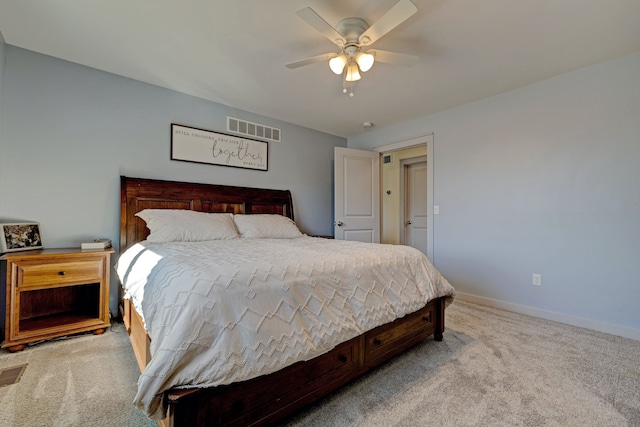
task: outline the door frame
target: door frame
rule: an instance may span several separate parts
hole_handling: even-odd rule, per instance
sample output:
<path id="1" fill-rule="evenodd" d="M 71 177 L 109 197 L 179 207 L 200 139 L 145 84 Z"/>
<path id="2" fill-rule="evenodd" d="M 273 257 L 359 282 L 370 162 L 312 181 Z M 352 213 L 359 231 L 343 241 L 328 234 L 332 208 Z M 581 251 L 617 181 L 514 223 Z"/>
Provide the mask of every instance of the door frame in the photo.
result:
<path id="1" fill-rule="evenodd" d="M 434 242 L 434 201 L 434 134 L 432 133 L 378 146 L 373 148 L 373 151 L 379 152 L 383 155 L 395 151 L 422 145 L 427 145 L 427 171 L 428 181 L 427 186 L 428 192 L 427 196 L 428 212 L 433 214 L 428 216 L 427 245 L 427 256 L 435 265 Z"/>

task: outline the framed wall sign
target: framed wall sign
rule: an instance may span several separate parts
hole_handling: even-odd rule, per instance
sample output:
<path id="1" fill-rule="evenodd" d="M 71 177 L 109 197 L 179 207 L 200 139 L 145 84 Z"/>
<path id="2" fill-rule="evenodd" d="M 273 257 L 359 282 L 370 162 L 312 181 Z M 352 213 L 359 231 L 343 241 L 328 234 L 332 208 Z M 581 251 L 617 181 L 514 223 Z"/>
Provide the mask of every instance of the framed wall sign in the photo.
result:
<path id="1" fill-rule="evenodd" d="M 43 248 L 39 227 L 39 223 L 0 223 L 1 234 L 0 245 L 0 252 L 10 252 L 34 249 L 39 249 Z"/>
<path id="2" fill-rule="evenodd" d="M 171 159 L 185 161 L 268 171 L 268 142 L 255 140 L 235 136 L 176 124 L 171 124 Z"/>

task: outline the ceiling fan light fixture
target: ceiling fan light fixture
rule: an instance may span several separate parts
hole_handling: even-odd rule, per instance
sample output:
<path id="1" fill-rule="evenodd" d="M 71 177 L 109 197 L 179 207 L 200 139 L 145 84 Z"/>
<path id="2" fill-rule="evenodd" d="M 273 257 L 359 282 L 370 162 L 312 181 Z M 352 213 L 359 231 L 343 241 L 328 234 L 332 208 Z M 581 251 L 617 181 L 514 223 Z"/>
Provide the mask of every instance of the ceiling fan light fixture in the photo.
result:
<path id="1" fill-rule="evenodd" d="M 361 76 L 359 72 L 358 66 L 354 61 L 347 66 L 346 76 L 345 74 L 345 80 L 348 82 L 352 82 L 357 81 L 361 79 Z"/>
<path id="2" fill-rule="evenodd" d="M 361 78 L 361 73 L 366 72 L 371 69 L 375 61 L 387 63 L 411 66 L 419 59 L 414 56 L 378 50 L 361 51 L 362 48 L 368 49 L 372 44 L 395 28 L 417 12 L 417 8 L 411 0 L 395 0 L 398 2 L 386 12 L 374 24 L 370 25 L 362 18 L 354 17 L 344 18 L 334 27 L 309 7 L 298 10 L 296 14 L 329 40 L 340 48 L 339 54 L 334 52 L 318 55 L 302 60 L 286 64 L 286 67 L 291 69 L 318 62 L 329 60 L 329 65 L 332 72 L 342 77 L 343 91 L 353 97 L 353 87 Z"/>
<path id="3" fill-rule="evenodd" d="M 344 68 L 347 62 L 347 57 L 343 54 L 333 58 L 329 61 L 329 65 L 332 71 L 333 72 L 338 75 L 342 74 L 344 70 Z"/>
<path id="4" fill-rule="evenodd" d="M 374 63 L 375 59 L 374 55 L 368 53 L 360 52 L 359 52 L 356 57 L 356 61 L 359 67 L 361 72 L 366 72 L 371 69 Z"/>

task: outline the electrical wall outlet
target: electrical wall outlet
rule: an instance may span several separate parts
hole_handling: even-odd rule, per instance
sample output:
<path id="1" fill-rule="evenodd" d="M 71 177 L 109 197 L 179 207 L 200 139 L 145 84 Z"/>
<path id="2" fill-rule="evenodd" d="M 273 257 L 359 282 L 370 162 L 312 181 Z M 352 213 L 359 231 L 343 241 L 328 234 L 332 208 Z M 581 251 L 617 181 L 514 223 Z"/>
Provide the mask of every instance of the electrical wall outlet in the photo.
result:
<path id="1" fill-rule="evenodd" d="M 541 286 L 541 274 L 532 274 L 532 285 L 539 286 Z"/>

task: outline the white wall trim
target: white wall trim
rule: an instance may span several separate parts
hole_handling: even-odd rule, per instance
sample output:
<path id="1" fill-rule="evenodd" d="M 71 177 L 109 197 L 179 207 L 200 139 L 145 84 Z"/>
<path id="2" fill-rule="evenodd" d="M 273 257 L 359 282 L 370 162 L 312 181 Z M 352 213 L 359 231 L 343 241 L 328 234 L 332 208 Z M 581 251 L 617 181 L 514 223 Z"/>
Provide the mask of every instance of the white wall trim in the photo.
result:
<path id="1" fill-rule="evenodd" d="M 434 246 L 434 235 L 435 231 L 434 212 L 434 193 L 435 189 L 434 180 L 434 141 L 433 134 L 430 134 L 427 140 L 427 176 L 428 183 L 427 208 L 429 213 L 427 218 L 428 236 L 428 257 L 434 266 L 436 265 Z"/>
<path id="2" fill-rule="evenodd" d="M 384 153 L 395 151 L 422 145 L 426 144 L 428 145 L 433 143 L 433 133 L 419 136 L 408 139 L 386 144 L 379 146 L 373 148 L 373 151 Z"/>
<path id="3" fill-rule="evenodd" d="M 457 292 L 456 297 L 463 301 L 469 302 L 540 318 L 570 325 L 584 328 L 640 341 L 640 330 L 623 326 L 598 321 L 551 311 L 521 305 L 478 296 L 461 292 Z"/>

